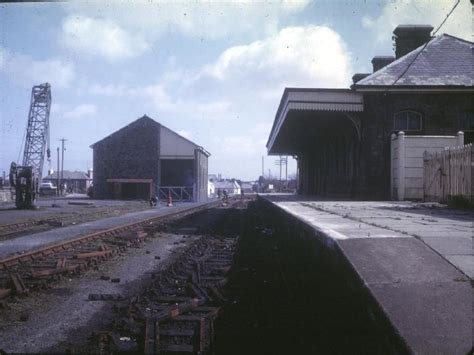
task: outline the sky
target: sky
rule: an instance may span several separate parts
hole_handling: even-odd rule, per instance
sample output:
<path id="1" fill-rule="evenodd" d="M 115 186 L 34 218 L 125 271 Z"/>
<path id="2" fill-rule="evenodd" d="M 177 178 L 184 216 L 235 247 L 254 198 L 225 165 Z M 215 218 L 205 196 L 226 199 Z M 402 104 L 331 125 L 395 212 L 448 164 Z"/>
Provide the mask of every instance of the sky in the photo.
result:
<path id="1" fill-rule="evenodd" d="M 393 55 L 392 31 L 399 24 L 430 24 L 436 28 L 454 5 L 455 0 L 369 0 L 193 1 L 116 0 L 94 1 L 90 0 L 58 3 L 1 3 L 0 8 L 0 170 L 8 173 L 11 161 L 21 161 L 32 86 L 47 82 L 51 83 L 52 101 L 50 120 L 50 136 L 53 170 L 56 165 L 56 150 L 62 138 L 66 139 L 64 169 L 85 171 L 92 167 L 92 144 L 146 114 L 153 119 L 210 151 L 209 173 L 246 180 L 255 180 L 262 172 L 262 156 L 264 156 L 264 173 L 279 176 L 279 167 L 275 162 L 278 157 L 268 156 L 265 147 L 284 87 L 315 87 L 348 88 L 355 72 L 372 72 L 371 59 L 376 55 Z M 469 0 L 462 0 L 438 34 L 447 33 L 472 41 L 472 8 Z M 288 174 L 295 174 L 295 160 L 289 159 Z"/>

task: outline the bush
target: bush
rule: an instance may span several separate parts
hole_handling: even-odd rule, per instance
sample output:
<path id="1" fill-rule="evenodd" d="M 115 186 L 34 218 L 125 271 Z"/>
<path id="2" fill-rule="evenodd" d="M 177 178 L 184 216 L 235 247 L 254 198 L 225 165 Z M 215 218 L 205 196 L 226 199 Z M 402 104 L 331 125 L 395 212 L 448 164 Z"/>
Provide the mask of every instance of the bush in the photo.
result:
<path id="1" fill-rule="evenodd" d="M 455 195 L 448 199 L 448 206 L 452 208 L 463 209 L 474 209 L 474 203 L 472 202 L 468 199 L 461 195 Z"/>

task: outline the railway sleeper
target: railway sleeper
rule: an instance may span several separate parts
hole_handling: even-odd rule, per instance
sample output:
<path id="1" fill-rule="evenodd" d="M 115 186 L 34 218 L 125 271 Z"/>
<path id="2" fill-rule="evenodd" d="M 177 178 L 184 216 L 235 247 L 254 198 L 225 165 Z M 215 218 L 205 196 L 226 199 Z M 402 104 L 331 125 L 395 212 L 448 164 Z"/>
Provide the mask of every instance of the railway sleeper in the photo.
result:
<path id="1" fill-rule="evenodd" d="M 112 254 L 112 250 L 108 249 L 108 250 L 97 251 L 91 252 L 79 253 L 75 255 L 75 258 L 78 259 L 99 258 L 106 257 L 111 255 Z"/>
<path id="2" fill-rule="evenodd" d="M 11 282 L 15 291 L 15 294 L 19 295 L 23 295 L 28 294 L 29 291 L 19 273 L 11 273 L 10 276 Z"/>
<path id="3" fill-rule="evenodd" d="M 188 353 L 203 353 L 210 349 L 214 335 L 214 322 L 218 313 L 218 308 L 199 307 L 187 313 L 165 321 L 155 323 L 149 319 L 146 320 L 147 328 L 151 326 L 155 326 L 154 332 L 145 331 L 145 351 L 151 347 L 155 350 L 155 354 L 159 352 L 164 353 L 183 352 Z M 144 352 L 151 354 L 154 352 L 148 351 Z"/>
<path id="4" fill-rule="evenodd" d="M 11 295 L 12 293 L 12 289 L 10 288 L 0 288 L 0 299 L 2 299 L 7 297 Z"/>

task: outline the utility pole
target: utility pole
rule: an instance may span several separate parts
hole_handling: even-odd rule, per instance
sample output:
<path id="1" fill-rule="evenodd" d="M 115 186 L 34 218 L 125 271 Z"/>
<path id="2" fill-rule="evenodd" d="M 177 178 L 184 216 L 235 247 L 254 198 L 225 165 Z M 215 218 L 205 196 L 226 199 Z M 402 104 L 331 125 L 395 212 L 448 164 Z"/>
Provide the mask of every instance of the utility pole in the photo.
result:
<path id="1" fill-rule="evenodd" d="M 262 177 L 264 177 L 264 156 L 262 156 Z"/>
<path id="2" fill-rule="evenodd" d="M 63 192 L 64 186 L 64 153 L 65 149 L 64 144 L 66 140 L 67 139 L 61 138 L 63 139 L 60 139 L 62 143 L 62 147 L 61 166 L 61 192 Z"/>
<path id="3" fill-rule="evenodd" d="M 279 163 L 280 174 L 279 177 L 279 192 L 283 191 L 282 190 L 281 186 L 282 180 L 282 156 L 280 156 Z"/>
<path id="4" fill-rule="evenodd" d="M 58 146 L 57 149 L 57 173 L 56 171 L 57 177 L 57 184 L 56 186 L 57 190 L 56 192 L 59 197 L 60 193 L 60 160 L 60 156 L 59 152 L 60 148 Z"/>

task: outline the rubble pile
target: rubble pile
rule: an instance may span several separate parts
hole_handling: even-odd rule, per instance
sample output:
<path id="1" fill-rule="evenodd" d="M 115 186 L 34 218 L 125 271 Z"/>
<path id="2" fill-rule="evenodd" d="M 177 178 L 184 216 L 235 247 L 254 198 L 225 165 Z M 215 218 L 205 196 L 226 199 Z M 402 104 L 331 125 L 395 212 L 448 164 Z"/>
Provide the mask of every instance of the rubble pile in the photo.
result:
<path id="1" fill-rule="evenodd" d="M 226 276 L 232 264 L 237 238 L 224 238 L 204 236 L 194 242 L 162 271 L 152 274 L 152 280 L 143 292 L 127 301 L 117 301 L 114 306 L 115 316 L 109 331 L 92 334 L 93 351 L 108 353 L 134 351 L 147 354 L 166 353 L 198 353 L 203 354 L 209 351 L 214 337 L 214 322 L 226 300 L 221 291 L 227 281 Z"/>

